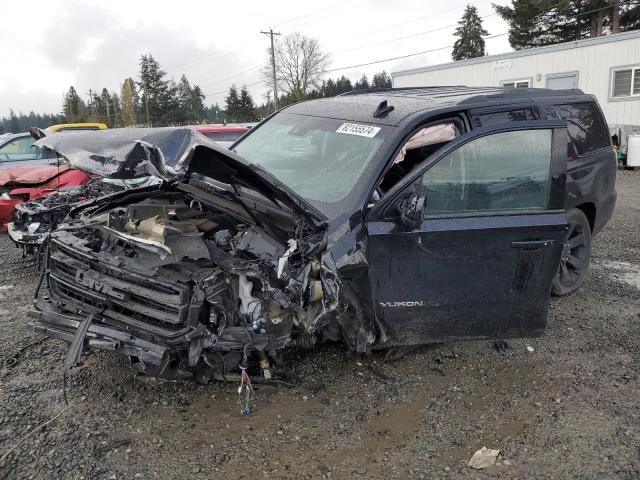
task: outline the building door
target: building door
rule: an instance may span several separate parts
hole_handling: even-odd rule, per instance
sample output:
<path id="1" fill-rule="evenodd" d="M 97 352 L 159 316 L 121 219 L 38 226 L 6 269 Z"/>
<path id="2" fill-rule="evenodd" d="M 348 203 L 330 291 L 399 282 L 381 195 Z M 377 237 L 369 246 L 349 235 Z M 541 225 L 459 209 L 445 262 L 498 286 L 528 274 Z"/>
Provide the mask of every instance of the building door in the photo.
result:
<path id="1" fill-rule="evenodd" d="M 546 76 L 546 88 L 553 89 L 573 89 L 578 88 L 578 72 L 568 72 L 564 73 L 550 74 Z"/>

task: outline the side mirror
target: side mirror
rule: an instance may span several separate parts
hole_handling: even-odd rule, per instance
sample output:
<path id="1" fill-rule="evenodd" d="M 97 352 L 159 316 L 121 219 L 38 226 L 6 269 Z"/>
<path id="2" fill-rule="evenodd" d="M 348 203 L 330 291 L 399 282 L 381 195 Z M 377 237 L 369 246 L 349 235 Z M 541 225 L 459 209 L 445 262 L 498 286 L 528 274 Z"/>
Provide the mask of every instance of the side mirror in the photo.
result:
<path id="1" fill-rule="evenodd" d="M 422 221 L 424 205 L 427 198 L 423 194 L 412 193 L 398 203 L 396 209 L 399 215 L 402 224 L 409 229 L 413 230 L 420 226 Z"/>

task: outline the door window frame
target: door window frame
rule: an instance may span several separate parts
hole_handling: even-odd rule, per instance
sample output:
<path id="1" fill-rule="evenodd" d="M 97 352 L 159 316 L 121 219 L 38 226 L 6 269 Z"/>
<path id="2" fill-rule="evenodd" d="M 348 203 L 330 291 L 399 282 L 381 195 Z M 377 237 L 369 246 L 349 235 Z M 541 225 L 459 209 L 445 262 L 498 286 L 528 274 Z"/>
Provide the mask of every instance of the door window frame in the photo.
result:
<path id="1" fill-rule="evenodd" d="M 479 138 L 505 132 L 538 129 L 547 129 L 552 131 L 548 197 L 547 208 L 540 210 L 515 209 L 511 210 L 467 212 L 451 214 L 439 214 L 433 217 L 423 217 L 423 222 L 428 218 L 457 218 L 515 215 L 538 215 L 564 211 L 565 197 L 565 184 L 567 165 L 566 147 L 568 139 L 566 121 L 559 119 L 546 120 L 515 122 L 511 124 L 498 127 L 483 127 L 474 129 L 450 142 L 443 149 L 436 152 L 419 165 L 397 184 L 393 187 L 370 209 L 365 218 L 365 222 L 386 221 L 400 221 L 397 214 L 390 215 L 401 199 L 415 189 L 420 187 L 423 175 L 434 165 L 446 156 L 462 146 Z"/>
<path id="2" fill-rule="evenodd" d="M 393 151 L 384 168 L 375 181 L 372 188 L 367 197 L 367 205 L 375 204 L 387 197 L 389 192 L 393 191 L 398 184 L 402 184 L 407 177 L 411 176 L 413 172 L 410 172 L 388 191 L 383 193 L 378 200 L 373 201 L 372 199 L 374 194 L 379 191 L 382 182 L 393 166 L 397 156 L 406 143 L 417 133 L 423 129 L 452 122 L 460 134 L 457 137 L 442 148 L 446 148 L 450 143 L 454 142 L 467 135 L 473 130 L 469 123 L 469 119 L 463 117 L 464 112 L 457 112 L 436 119 L 432 118 L 426 121 L 418 124 L 410 130 L 408 134 L 404 136 Z M 414 171 L 421 167 L 424 162 L 415 166 Z M 438 153 L 438 150 L 425 160 Z"/>
<path id="3" fill-rule="evenodd" d="M 432 213 L 428 213 L 423 210 L 422 220 L 433 219 L 479 217 L 520 214 L 531 214 L 546 213 L 549 211 L 550 197 L 552 186 L 552 170 L 554 143 L 554 132 L 552 128 L 538 128 L 534 130 L 550 130 L 551 138 L 550 137 L 549 165 L 545 198 L 545 206 L 542 208 L 537 207 L 521 208 L 517 209 L 513 208 L 498 210 L 486 210 Z M 461 144 L 455 149 L 442 156 L 426 168 L 423 174 L 419 179 L 421 186 L 424 175 L 428 175 L 429 171 L 443 160 L 451 155 L 457 150 L 468 144 L 489 136 L 515 132 L 521 130 L 510 130 L 506 131 L 497 131 L 490 134 L 475 137 L 468 142 Z M 535 129 L 529 128 L 528 131 Z"/>

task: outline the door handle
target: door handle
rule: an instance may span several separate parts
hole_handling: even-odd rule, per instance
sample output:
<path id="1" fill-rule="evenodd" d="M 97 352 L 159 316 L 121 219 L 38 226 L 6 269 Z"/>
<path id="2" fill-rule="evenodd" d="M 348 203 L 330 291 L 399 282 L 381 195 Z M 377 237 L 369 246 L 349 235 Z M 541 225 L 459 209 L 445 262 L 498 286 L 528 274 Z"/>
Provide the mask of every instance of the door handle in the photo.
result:
<path id="1" fill-rule="evenodd" d="M 537 249 L 550 247 L 555 244 L 555 240 L 548 239 L 550 240 L 534 240 L 514 241 L 510 243 L 511 247 L 516 248 L 528 250 L 526 249 Z"/>

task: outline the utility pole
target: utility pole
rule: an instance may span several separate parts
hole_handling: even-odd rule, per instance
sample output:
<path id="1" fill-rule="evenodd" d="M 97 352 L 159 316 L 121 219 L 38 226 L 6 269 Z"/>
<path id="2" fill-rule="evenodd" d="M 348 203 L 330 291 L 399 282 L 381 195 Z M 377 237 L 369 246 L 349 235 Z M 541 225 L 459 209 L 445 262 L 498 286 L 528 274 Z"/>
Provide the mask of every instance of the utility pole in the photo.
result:
<path id="1" fill-rule="evenodd" d="M 118 114 L 121 118 L 121 111 L 119 114 L 118 109 L 118 103 L 117 103 L 115 95 L 112 96 L 113 108 L 113 118 L 114 116 L 113 124 L 114 128 L 117 124 L 117 120 Z"/>
<path id="2" fill-rule="evenodd" d="M 275 54 L 274 41 L 274 36 L 282 34 L 274 32 L 272 28 L 267 32 L 262 30 L 261 33 L 269 36 L 271 45 L 271 53 L 272 75 L 273 86 L 274 104 L 274 111 L 277 111 L 278 107 L 278 97 L 277 90 L 276 71 Z"/>
<path id="3" fill-rule="evenodd" d="M 92 89 L 89 89 L 89 91 L 90 103 L 89 103 L 92 116 L 95 117 L 95 111 L 93 99 L 93 93 Z"/>
<path id="4" fill-rule="evenodd" d="M 146 121 L 146 126 L 149 127 L 151 126 L 150 123 L 149 105 L 148 100 L 148 93 L 146 79 L 144 81 L 144 97 L 145 101 Z"/>
<path id="5" fill-rule="evenodd" d="M 113 125 L 110 121 L 110 104 L 108 96 L 106 98 L 105 96 L 106 110 L 106 116 L 107 114 L 106 122 L 105 122 L 108 126 L 113 127 Z"/>

